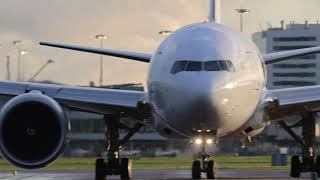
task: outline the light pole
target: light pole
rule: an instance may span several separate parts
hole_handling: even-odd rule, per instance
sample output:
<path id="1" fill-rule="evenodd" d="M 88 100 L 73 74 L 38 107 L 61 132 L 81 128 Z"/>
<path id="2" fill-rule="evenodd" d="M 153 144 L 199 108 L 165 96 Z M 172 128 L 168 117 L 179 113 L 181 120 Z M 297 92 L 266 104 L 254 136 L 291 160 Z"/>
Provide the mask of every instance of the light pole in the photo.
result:
<path id="1" fill-rule="evenodd" d="M 99 86 L 101 87 L 103 83 L 103 55 L 100 55 L 100 71 Z M 99 34 L 95 36 L 95 38 L 100 40 L 100 48 L 103 48 L 103 42 L 106 38 L 107 40 L 107 36 L 103 34 Z"/>
<path id="2" fill-rule="evenodd" d="M 9 80 L 10 80 L 10 57 L 8 54 L 6 57 L 6 72 L 7 70 L 6 75 L 6 79 Z M 0 49 L 4 48 L 3 47 L 3 44 L 0 43 Z"/>
<path id="3" fill-rule="evenodd" d="M 10 56 L 6 56 L 6 61 L 7 75 L 7 79 L 8 81 L 11 79 L 10 75 L 11 77 L 10 68 Z"/>
<path id="4" fill-rule="evenodd" d="M 17 80 L 20 81 L 20 50 L 18 46 L 17 48 L 18 57 L 17 55 L 18 62 L 16 63 L 18 64 L 17 67 L 18 65 L 17 70 Z M 16 46 L 22 45 L 20 44 L 22 44 L 22 40 L 15 40 L 14 42 L 13 40 L 13 45 Z"/>
<path id="5" fill-rule="evenodd" d="M 249 9 L 245 9 L 241 8 L 242 9 L 236 9 L 236 10 L 240 15 L 240 31 L 243 32 L 243 14 L 246 14 L 250 12 L 250 10 Z"/>
<path id="6" fill-rule="evenodd" d="M 23 76 L 21 64 L 21 60 L 22 56 L 29 53 L 28 51 L 22 50 L 18 50 L 18 73 L 17 78 L 18 76 L 18 81 L 24 80 L 22 78 Z"/>
<path id="7" fill-rule="evenodd" d="M 51 59 L 49 59 L 35 74 L 27 81 L 31 82 L 35 80 L 34 79 L 46 68 L 49 64 L 55 63 L 56 62 Z"/>

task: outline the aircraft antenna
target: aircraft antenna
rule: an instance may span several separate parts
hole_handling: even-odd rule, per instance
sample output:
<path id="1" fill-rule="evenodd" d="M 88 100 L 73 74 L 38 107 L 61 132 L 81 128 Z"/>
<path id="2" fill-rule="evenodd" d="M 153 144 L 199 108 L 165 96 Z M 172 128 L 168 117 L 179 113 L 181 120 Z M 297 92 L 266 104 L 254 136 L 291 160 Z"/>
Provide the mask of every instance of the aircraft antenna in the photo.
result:
<path id="1" fill-rule="evenodd" d="M 210 0 L 210 10 L 208 20 L 208 22 L 211 22 L 220 23 L 220 17 L 221 5 L 220 0 Z"/>

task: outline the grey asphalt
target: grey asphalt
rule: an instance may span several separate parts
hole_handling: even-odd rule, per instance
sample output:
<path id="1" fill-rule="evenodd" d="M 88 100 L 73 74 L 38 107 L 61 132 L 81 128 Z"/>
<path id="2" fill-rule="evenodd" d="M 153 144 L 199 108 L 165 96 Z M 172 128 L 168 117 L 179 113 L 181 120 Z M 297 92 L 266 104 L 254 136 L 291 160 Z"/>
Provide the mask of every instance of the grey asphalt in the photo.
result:
<path id="1" fill-rule="evenodd" d="M 72 171 L 66 170 L 64 171 L 19 171 L 15 173 L 11 171 L 0 171 L 0 180 L 4 179 L 7 180 L 94 180 L 94 171 Z M 245 179 L 254 180 L 274 180 L 279 179 L 283 180 L 292 179 L 294 178 L 289 178 L 287 171 L 269 170 L 220 170 L 218 174 L 218 179 L 229 180 L 237 180 L 237 179 L 241 180 Z M 190 179 L 191 173 L 187 170 L 134 170 L 134 179 L 139 180 L 185 180 Z M 303 179 L 310 179 L 310 173 L 303 174 Z M 115 176 L 107 179 L 117 180 L 120 178 Z"/>

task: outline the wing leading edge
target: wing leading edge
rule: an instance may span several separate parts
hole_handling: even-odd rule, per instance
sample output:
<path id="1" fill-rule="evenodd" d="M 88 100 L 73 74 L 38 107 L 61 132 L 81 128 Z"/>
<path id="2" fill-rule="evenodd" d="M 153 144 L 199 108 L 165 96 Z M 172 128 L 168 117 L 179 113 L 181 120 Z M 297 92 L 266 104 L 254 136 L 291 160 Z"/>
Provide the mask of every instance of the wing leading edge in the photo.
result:
<path id="1" fill-rule="evenodd" d="M 88 112 L 93 112 L 102 114 L 106 114 L 115 112 L 119 113 L 124 112 L 133 113 L 138 111 L 138 103 L 144 101 L 146 93 L 138 91 L 117 90 L 111 89 L 94 88 L 86 87 L 77 87 L 58 85 L 54 85 L 35 83 L 14 82 L 10 82 L 0 81 L 0 95 L 5 96 L 16 96 L 32 91 L 39 91 L 48 96 L 54 99 L 61 104 L 72 109 L 75 109 Z"/>
<path id="2" fill-rule="evenodd" d="M 316 112 L 320 111 L 320 85 L 315 85 L 317 86 L 300 87 L 294 88 L 290 88 L 274 90 L 270 90 L 269 93 L 269 98 L 267 99 L 274 99 L 276 103 L 276 105 L 271 107 L 274 107 L 272 108 L 267 110 L 270 117 L 270 120 L 274 120 L 283 118 L 288 116 L 295 115 L 302 113 L 311 112 Z"/>
<path id="3" fill-rule="evenodd" d="M 294 50 L 280 52 L 270 53 L 263 55 L 263 58 L 266 64 L 270 64 L 286 60 L 293 58 L 304 56 L 317 53 L 320 53 L 320 46 L 318 46 L 316 47 L 306 48 Z"/>
<path id="4" fill-rule="evenodd" d="M 142 62 L 149 63 L 152 57 L 152 54 L 142 53 L 141 52 L 125 51 L 111 49 L 99 48 L 86 47 L 82 46 L 70 45 L 60 44 L 54 43 L 40 42 L 40 45 L 46 46 L 59 48 L 73 50 L 91 53 L 105 55 L 122 58 L 129 59 Z"/>

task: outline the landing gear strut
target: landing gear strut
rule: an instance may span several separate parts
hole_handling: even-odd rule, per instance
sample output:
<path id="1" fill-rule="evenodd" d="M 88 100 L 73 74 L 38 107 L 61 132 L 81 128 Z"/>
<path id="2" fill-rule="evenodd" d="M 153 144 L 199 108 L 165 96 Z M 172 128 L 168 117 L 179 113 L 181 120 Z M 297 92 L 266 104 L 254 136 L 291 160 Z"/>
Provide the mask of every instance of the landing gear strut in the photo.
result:
<path id="1" fill-rule="evenodd" d="M 201 149 L 197 157 L 198 160 L 193 161 L 192 168 L 192 179 L 201 179 L 201 174 L 202 172 L 206 173 L 207 177 L 207 179 L 214 179 L 216 178 L 216 174 L 217 168 L 215 161 L 210 158 L 212 158 L 212 154 L 208 152 L 208 145 L 214 143 L 216 143 L 216 131 L 204 130 L 199 130 L 195 132 L 195 136 L 196 138 L 193 142 L 201 146 Z"/>
<path id="2" fill-rule="evenodd" d="M 295 141 L 299 143 L 302 149 L 302 155 L 300 156 L 293 156 L 291 160 L 291 167 L 290 176 L 293 177 L 300 177 L 301 172 L 313 172 L 317 173 L 318 177 L 320 177 L 320 156 L 316 156 L 315 153 L 315 144 L 316 140 L 315 131 L 315 124 L 316 122 L 313 113 L 309 113 L 302 115 L 302 120 L 296 124 L 291 126 L 289 126 L 283 121 L 279 122 L 280 126 L 289 134 L 295 139 Z M 301 137 L 296 134 L 292 129 L 297 127 L 301 127 L 302 129 L 302 135 Z"/>
<path id="3" fill-rule="evenodd" d="M 127 180 L 132 178 L 132 163 L 130 159 L 126 158 L 120 158 L 120 152 L 121 146 L 127 142 L 143 125 L 139 123 L 137 123 L 134 128 L 130 128 L 120 123 L 120 116 L 116 115 L 104 115 L 105 125 L 105 134 L 106 140 L 105 149 L 107 152 L 107 158 L 100 157 L 96 160 L 95 177 L 96 180 L 105 180 L 106 175 L 120 175 L 122 180 Z M 130 130 L 129 132 L 123 139 L 119 140 L 119 131 L 120 127 L 125 128 Z"/>

